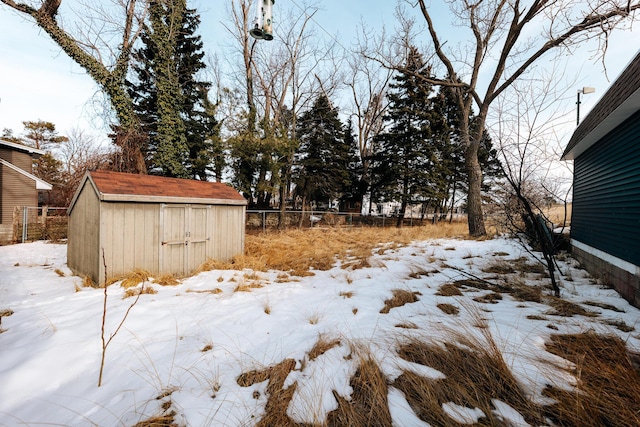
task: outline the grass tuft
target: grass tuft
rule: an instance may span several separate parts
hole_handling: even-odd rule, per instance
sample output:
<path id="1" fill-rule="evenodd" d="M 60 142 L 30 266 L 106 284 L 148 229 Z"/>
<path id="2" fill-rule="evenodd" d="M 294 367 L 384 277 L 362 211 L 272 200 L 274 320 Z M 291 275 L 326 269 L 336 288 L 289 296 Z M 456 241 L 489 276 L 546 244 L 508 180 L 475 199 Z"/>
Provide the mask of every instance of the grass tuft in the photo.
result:
<path id="1" fill-rule="evenodd" d="M 505 274 L 511 274 L 516 272 L 512 263 L 505 261 L 501 260 L 494 262 L 481 270 L 486 273 Z"/>
<path id="2" fill-rule="evenodd" d="M 312 349 L 308 353 L 308 357 L 311 362 L 329 350 L 340 345 L 341 341 L 339 339 L 329 340 L 323 337 L 320 337 Z"/>
<path id="3" fill-rule="evenodd" d="M 392 290 L 393 296 L 392 298 L 385 300 L 385 305 L 380 311 L 380 313 L 385 314 L 389 313 L 392 308 L 400 307 L 404 305 L 409 303 L 413 303 L 418 301 L 417 295 L 421 294 L 418 292 L 414 292 L 406 290 L 398 289 Z"/>
<path id="4" fill-rule="evenodd" d="M 480 425 L 502 426 L 506 424 L 493 412 L 492 400 L 497 399 L 506 403 L 519 412 L 530 425 L 543 425 L 539 409 L 529 400 L 525 391 L 521 388 L 492 339 L 488 339 L 486 343 L 475 342 L 457 335 L 458 344 L 428 344 L 414 339 L 399 348 L 398 353 L 401 357 L 409 361 L 431 367 L 443 373 L 446 378 L 434 380 L 422 377 L 413 372 L 405 371 L 395 381 L 392 385 L 404 393 L 410 406 L 420 419 L 433 426 L 448 426 L 459 425 L 443 410 L 443 404 L 450 402 L 462 406 L 481 409 L 484 415 Z"/>
<path id="5" fill-rule="evenodd" d="M 121 283 L 121 287 L 126 288 L 131 288 L 149 280 L 149 273 L 144 270 L 135 270 L 123 279 Z"/>
<path id="6" fill-rule="evenodd" d="M 569 335 L 552 335 L 551 340 L 547 345 L 547 351 L 573 362 L 575 366 L 570 372 L 576 377 L 576 388 L 572 391 L 549 387 L 543 393 L 553 399 L 557 402 L 547 408 L 547 415 L 555 424 L 572 427 L 618 426 L 627 427 L 640 425 L 640 375 L 632 360 L 639 361 L 640 355 L 629 353 L 624 342 L 619 337 L 601 335 L 589 331 L 588 333 Z"/>
<path id="7" fill-rule="evenodd" d="M 461 310 L 457 307 L 451 304 L 443 303 L 439 303 L 441 304 L 437 304 L 437 307 L 446 314 L 453 315 L 458 315 L 460 311 Z"/>
<path id="8" fill-rule="evenodd" d="M 283 388 L 286 379 L 290 372 L 295 368 L 296 364 L 295 359 L 285 359 L 280 363 L 271 367 L 261 370 L 254 370 L 241 374 L 237 379 L 237 383 L 242 387 L 248 387 L 259 382 L 269 381 L 266 390 L 268 397 L 264 415 L 256 425 L 257 427 L 280 426 L 287 427 L 296 425 L 288 416 L 286 412 L 288 406 L 291 401 L 297 385 L 296 383 L 285 389 Z"/>
<path id="9" fill-rule="evenodd" d="M 387 398 L 388 394 L 388 385 L 385 377 L 377 363 L 369 358 L 362 358 L 357 370 L 350 380 L 350 385 L 353 390 L 348 400 L 334 392 L 334 396 L 338 402 L 338 408 L 327 415 L 326 426 L 391 426 L 392 422 Z"/>
<path id="10" fill-rule="evenodd" d="M 123 296 L 123 300 L 124 299 L 144 294 L 157 294 L 158 292 L 153 287 L 149 286 L 144 286 L 142 287 L 133 287 L 127 288 Z"/>
<path id="11" fill-rule="evenodd" d="M 567 317 L 571 317 L 575 315 L 580 315 L 588 317 L 596 317 L 600 314 L 590 311 L 586 310 L 579 305 L 563 299 L 553 297 L 549 297 L 548 302 L 547 302 L 553 309 L 545 314 L 556 316 Z"/>
<path id="12" fill-rule="evenodd" d="M 435 295 L 440 296 L 461 296 L 463 295 L 461 291 L 458 286 L 459 285 L 448 283 L 450 284 L 445 284 L 441 286 Z"/>
<path id="13" fill-rule="evenodd" d="M 153 279 L 153 283 L 163 286 L 175 286 L 179 284 L 180 282 L 176 277 L 175 275 L 171 274 L 166 274 Z"/>

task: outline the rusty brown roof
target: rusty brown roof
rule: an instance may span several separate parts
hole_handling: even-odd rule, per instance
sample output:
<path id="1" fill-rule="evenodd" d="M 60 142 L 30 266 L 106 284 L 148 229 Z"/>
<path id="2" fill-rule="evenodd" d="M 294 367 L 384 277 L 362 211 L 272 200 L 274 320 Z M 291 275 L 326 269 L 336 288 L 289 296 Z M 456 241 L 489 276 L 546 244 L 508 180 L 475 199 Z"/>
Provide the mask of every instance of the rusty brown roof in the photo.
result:
<path id="1" fill-rule="evenodd" d="M 245 201 L 244 197 L 231 187 L 223 183 L 163 177 L 159 176 L 134 174 L 106 171 L 94 171 L 89 174 L 98 191 L 104 195 L 145 196 L 160 198 L 217 199 L 215 200 Z"/>
<path id="2" fill-rule="evenodd" d="M 574 132 L 561 158 L 572 160 L 620 124 L 640 107 L 640 51 L 623 71 L 585 118 Z"/>

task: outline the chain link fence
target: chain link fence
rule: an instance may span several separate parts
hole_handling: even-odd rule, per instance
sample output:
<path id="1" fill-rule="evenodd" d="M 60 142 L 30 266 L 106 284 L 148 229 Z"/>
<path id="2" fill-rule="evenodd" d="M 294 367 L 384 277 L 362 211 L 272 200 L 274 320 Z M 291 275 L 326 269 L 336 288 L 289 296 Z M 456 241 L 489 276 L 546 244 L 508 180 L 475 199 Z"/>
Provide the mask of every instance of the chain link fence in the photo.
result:
<path id="1" fill-rule="evenodd" d="M 47 240 L 58 241 L 67 238 L 68 223 L 67 208 L 63 207 L 16 207 L 13 216 L 13 241 L 19 243 L 38 240 Z"/>
<path id="2" fill-rule="evenodd" d="M 297 227 L 302 228 L 328 228 L 367 227 L 395 227 L 398 222 L 398 217 L 391 215 L 364 215 L 360 213 L 348 212 L 318 211 L 287 211 L 283 212 L 275 210 L 246 210 L 246 230 L 255 232 Z M 433 222 L 435 214 L 415 215 L 406 215 L 402 221 L 402 226 L 418 226 Z M 462 214 L 454 214 L 457 220 Z"/>

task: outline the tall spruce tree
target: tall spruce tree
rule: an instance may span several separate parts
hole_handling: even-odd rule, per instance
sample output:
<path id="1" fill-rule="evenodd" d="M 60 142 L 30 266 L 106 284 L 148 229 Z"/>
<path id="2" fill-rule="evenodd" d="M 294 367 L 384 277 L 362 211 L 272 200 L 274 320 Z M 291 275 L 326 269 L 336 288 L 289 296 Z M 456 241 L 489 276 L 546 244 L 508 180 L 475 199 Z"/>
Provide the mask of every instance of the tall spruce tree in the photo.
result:
<path id="1" fill-rule="evenodd" d="M 435 160 L 435 149 L 431 142 L 432 134 L 432 124 L 442 120 L 432 108 L 430 97 L 433 87 L 422 79 L 420 75 L 429 76 L 430 70 L 417 48 L 411 46 L 407 53 L 405 69 L 393 78 L 388 96 L 389 100 L 389 109 L 384 119 L 389 125 L 388 130 L 377 137 L 376 152 L 372 157 L 372 178 L 373 194 L 377 195 L 378 200 L 391 201 L 399 201 L 401 205 L 397 225 L 401 227 L 407 205 L 422 199 L 430 193 L 431 173 Z"/>
<path id="2" fill-rule="evenodd" d="M 197 79 L 198 74 L 204 67 L 201 37 L 195 34 L 201 21 L 195 9 L 187 9 L 185 0 L 153 0 L 150 4 L 150 24 L 145 26 L 141 39 L 145 45 L 134 52 L 135 63 L 131 66 L 135 76 L 134 82 L 128 81 L 129 92 L 134 102 L 135 108 L 148 139 L 144 152 L 149 170 L 163 175 L 206 180 L 212 172 L 219 181 L 224 166 L 218 123 L 215 118 L 215 106 L 208 98 L 210 83 Z"/>
<path id="3" fill-rule="evenodd" d="M 314 201 L 321 204 L 329 204 L 335 200 L 340 200 L 351 186 L 349 164 L 353 162 L 352 149 L 345 135 L 345 128 L 338 116 L 338 111 L 331 104 L 326 95 L 320 94 L 312 107 L 302 115 L 298 121 L 297 133 L 300 143 L 296 156 L 296 169 L 294 173 L 294 181 L 296 185 L 296 194 L 303 198 L 303 205 L 308 201 Z"/>

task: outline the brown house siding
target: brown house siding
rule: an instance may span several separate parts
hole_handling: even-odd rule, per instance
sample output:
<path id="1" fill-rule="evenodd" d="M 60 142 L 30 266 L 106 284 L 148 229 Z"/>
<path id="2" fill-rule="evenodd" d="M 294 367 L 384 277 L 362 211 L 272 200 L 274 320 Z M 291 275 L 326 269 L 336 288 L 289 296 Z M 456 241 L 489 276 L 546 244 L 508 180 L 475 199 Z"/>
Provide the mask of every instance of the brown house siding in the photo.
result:
<path id="1" fill-rule="evenodd" d="M 35 183 L 27 177 L 1 164 L 3 178 L 2 182 L 1 194 L 1 203 L 2 211 L 0 217 L 0 224 L 11 224 L 13 219 L 13 211 L 15 206 L 37 206 L 37 191 L 35 187 Z"/>

